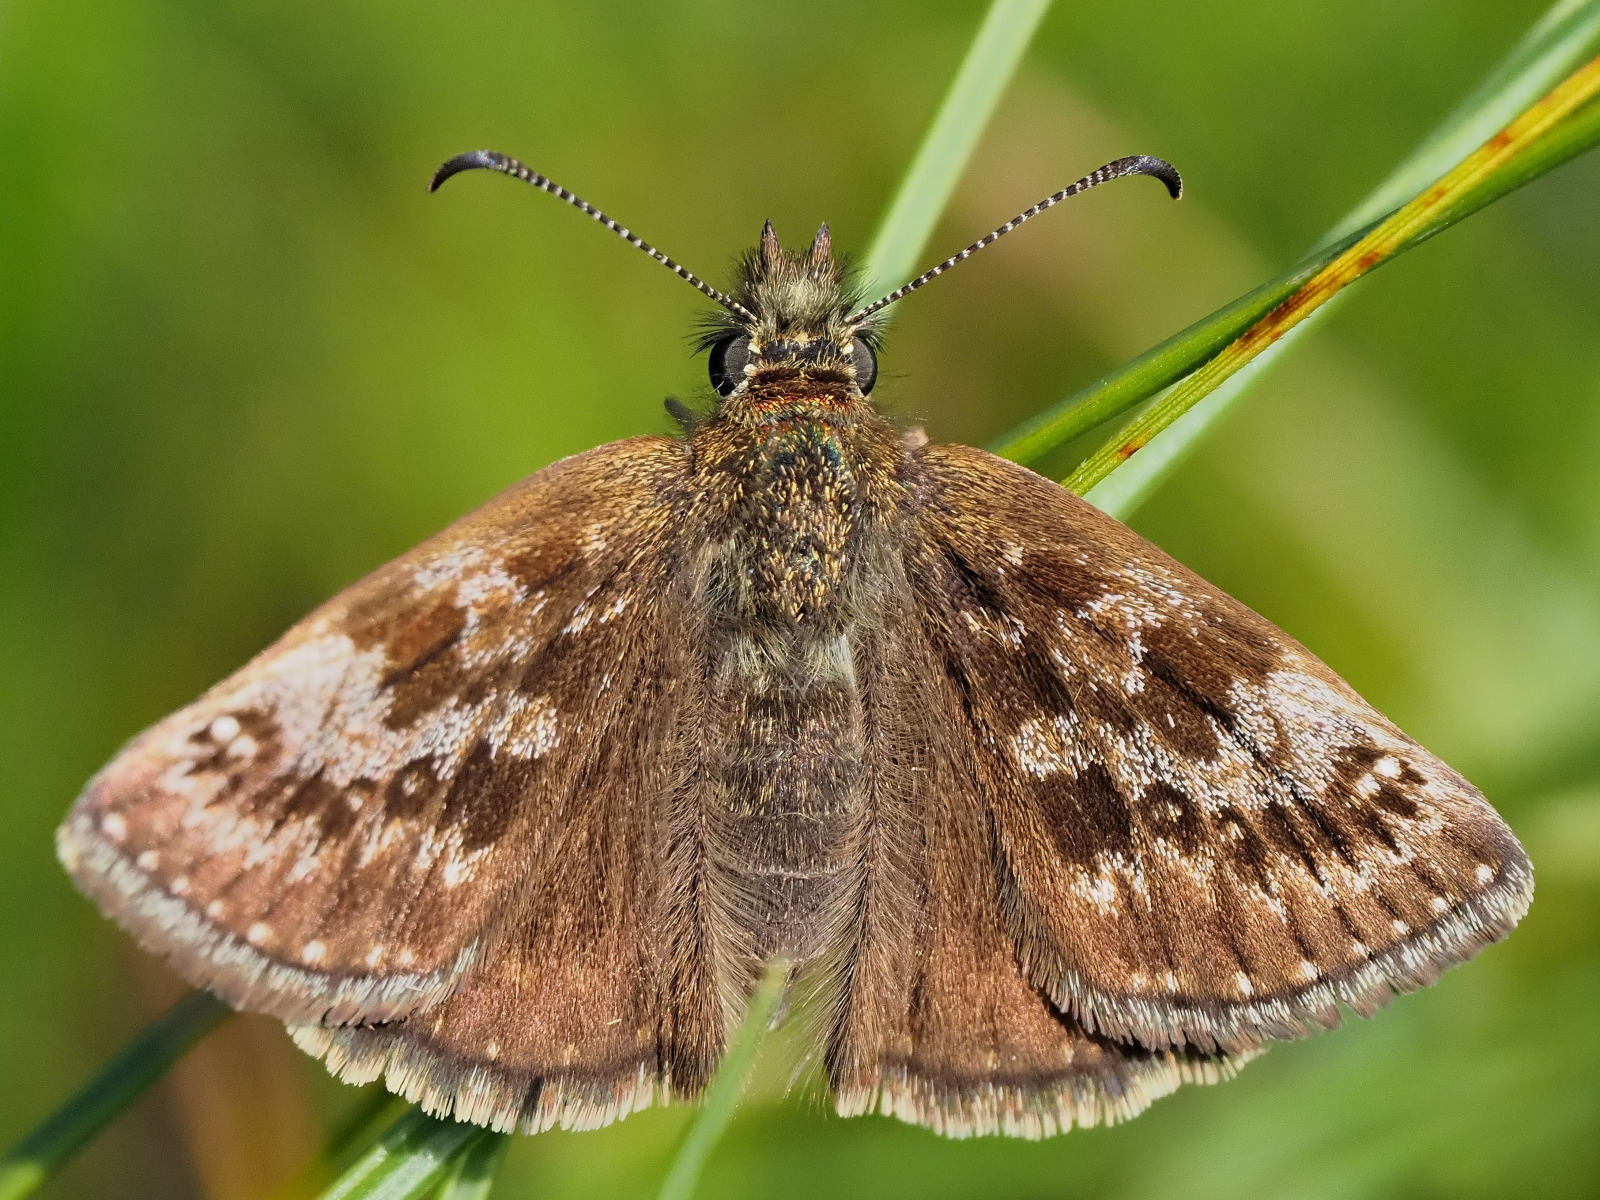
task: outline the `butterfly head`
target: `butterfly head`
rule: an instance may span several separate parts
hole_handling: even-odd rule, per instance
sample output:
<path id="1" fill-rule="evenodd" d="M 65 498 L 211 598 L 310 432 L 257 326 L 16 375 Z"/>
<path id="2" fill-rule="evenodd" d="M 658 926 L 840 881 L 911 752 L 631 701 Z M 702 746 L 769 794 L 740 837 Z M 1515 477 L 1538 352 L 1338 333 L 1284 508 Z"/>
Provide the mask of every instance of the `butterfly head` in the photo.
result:
<path id="1" fill-rule="evenodd" d="M 517 178 L 572 205 L 675 273 L 722 307 L 702 345 L 710 351 L 710 379 L 723 399 L 755 402 L 818 398 L 834 404 L 859 402 L 871 392 L 877 375 L 876 351 L 882 311 L 1032 218 L 1068 198 L 1113 179 L 1145 174 L 1159 179 L 1174 199 L 1182 193 L 1181 178 L 1169 162 L 1142 154 L 1114 160 L 1045 199 L 916 278 L 861 308 L 844 271 L 833 258 L 828 227 L 823 224 L 807 252 L 784 251 L 770 222 L 766 224 L 758 247 L 745 257 L 740 289 L 735 296 L 723 293 L 572 192 L 507 155 L 479 149 L 449 159 L 434 173 L 429 190 L 463 171 L 486 169 Z"/>
<path id="2" fill-rule="evenodd" d="M 833 257 L 829 229 L 823 224 L 806 252 L 785 251 L 771 223 L 766 223 L 758 246 L 746 255 L 734 306 L 717 316 L 703 343 L 710 350 L 709 369 L 712 383 L 722 397 L 784 391 L 804 382 L 808 390 L 836 388 L 857 397 L 870 393 L 876 377 L 876 322 L 851 319 L 856 300 L 845 270 Z"/>

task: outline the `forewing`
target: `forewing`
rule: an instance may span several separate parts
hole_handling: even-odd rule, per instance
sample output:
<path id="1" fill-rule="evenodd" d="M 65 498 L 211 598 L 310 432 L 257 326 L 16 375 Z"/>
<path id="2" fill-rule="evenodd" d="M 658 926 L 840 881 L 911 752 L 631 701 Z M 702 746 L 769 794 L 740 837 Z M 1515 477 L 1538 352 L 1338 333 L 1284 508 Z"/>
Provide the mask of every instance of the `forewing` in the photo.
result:
<path id="1" fill-rule="evenodd" d="M 661 674 L 660 605 L 673 569 L 674 500 L 684 472 L 684 448 L 666 439 L 643 438 L 602 447 L 539 472 L 328 602 L 230 679 L 134 740 L 91 781 L 58 832 L 59 855 L 78 885 L 150 949 L 165 954 L 191 983 L 212 988 L 234 1005 L 296 1021 L 386 1021 L 437 1004 L 502 938 L 529 873 L 560 844 L 560 820 L 634 694 Z"/>
<path id="2" fill-rule="evenodd" d="M 1091 1030 L 1157 1047 L 1176 1045 L 1234 1050 L 1336 1023 L 1341 1000 L 1363 1014 L 1508 933 L 1531 902 L 1532 868 L 1511 832 L 1475 788 L 1393 726 L 1296 641 L 1060 486 L 978 450 L 939 446 L 921 454 L 925 495 L 908 567 L 922 625 L 961 700 L 961 726 L 979 753 L 981 781 L 1007 872 L 1005 910 L 1030 976 Z"/>
<path id="3" fill-rule="evenodd" d="M 907 611 L 883 633 L 893 645 L 885 656 L 857 655 L 870 738 L 871 817 L 863 844 L 866 885 L 840 974 L 840 1001 L 827 1062 L 841 1113 L 881 1111 L 955 1137 L 995 1133 L 1035 1138 L 1129 1118 L 1185 1081 L 1211 1082 L 1230 1074 L 1238 1060 L 1185 1048 L 1154 1049 L 1089 1033 L 1075 1016 L 1056 1007 L 1025 974 L 1004 915 L 1006 870 L 998 855 L 984 792 L 979 749 L 967 735 L 962 697 Z"/>

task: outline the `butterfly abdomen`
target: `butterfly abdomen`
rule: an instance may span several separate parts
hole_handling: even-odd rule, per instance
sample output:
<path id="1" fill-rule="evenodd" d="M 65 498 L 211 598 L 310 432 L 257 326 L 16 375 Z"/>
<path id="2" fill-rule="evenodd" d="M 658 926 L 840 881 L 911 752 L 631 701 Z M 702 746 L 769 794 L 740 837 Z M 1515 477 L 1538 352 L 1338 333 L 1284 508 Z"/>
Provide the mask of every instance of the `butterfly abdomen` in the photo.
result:
<path id="1" fill-rule="evenodd" d="M 801 965 L 826 951 L 836 924 L 834 911 L 851 891 L 862 802 L 860 783 L 863 736 L 849 647 L 843 636 L 792 648 L 798 661 L 771 660 L 738 639 L 726 645 L 712 691 L 716 728 L 708 733 L 706 804 L 711 866 L 724 882 L 727 897 L 756 957 L 763 961 L 780 954 Z"/>

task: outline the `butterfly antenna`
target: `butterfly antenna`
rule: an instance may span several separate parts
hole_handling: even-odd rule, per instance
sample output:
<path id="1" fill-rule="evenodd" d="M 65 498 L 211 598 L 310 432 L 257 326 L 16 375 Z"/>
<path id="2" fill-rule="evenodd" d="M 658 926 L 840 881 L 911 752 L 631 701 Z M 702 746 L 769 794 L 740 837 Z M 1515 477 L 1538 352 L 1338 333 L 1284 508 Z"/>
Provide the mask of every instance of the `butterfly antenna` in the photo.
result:
<path id="1" fill-rule="evenodd" d="M 570 191 L 510 156 L 486 150 L 477 150 L 456 156 L 439 167 L 430 181 L 429 192 L 436 191 L 446 180 L 462 172 L 475 169 L 492 170 L 518 179 L 553 195 L 578 209 L 663 265 L 708 297 L 744 320 L 754 323 L 756 315 L 731 297 L 712 286 L 605 214 Z"/>
<path id="2" fill-rule="evenodd" d="M 1146 155 L 1126 157 L 1110 162 L 1036 204 L 953 256 L 899 288 L 852 314 L 847 320 L 854 325 L 930 282 L 954 266 L 976 254 L 1028 220 L 1070 197 L 1117 178 L 1130 175 L 1149 175 L 1163 181 L 1173 199 L 1179 198 L 1182 191 L 1181 177 L 1173 166 L 1162 159 Z"/>

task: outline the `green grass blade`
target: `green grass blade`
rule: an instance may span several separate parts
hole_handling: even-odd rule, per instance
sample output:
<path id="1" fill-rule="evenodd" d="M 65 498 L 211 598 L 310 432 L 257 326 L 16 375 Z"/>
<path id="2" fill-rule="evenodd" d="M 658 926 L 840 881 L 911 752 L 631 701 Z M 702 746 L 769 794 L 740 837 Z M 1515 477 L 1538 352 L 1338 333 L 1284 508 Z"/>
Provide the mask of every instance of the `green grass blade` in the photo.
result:
<path id="1" fill-rule="evenodd" d="M 194 992 L 178 1002 L 168 1012 L 144 1028 L 96 1076 L 24 1138 L 0 1162 L 0 1200 L 17 1200 L 32 1193 L 61 1165 L 182 1057 L 195 1043 L 218 1026 L 232 1012 L 209 992 Z"/>
<path id="2" fill-rule="evenodd" d="M 492 1187 L 510 1144 L 510 1134 L 492 1133 L 473 1143 L 458 1156 L 453 1167 L 436 1194 L 436 1200 L 486 1200 Z"/>
<path id="3" fill-rule="evenodd" d="M 877 233 L 866 262 L 864 283 L 871 299 L 884 294 L 911 278 L 926 244 L 979 139 L 1049 4 L 1049 0 L 994 0 Z"/>
<path id="4" fill-rule="evenodd" d="M 1431 236 L 1548 172 L 1593 148 L 1600 140 L 1600 101 L 1595 101 L 1574 114 L 1520 156 L 1505 169 L 1462 198 L 1443 212 L 1436 228 L 1431 229 L 1426 236 Z M 1426 238 L 1419 238 L 1411 244 L 1418 244 Z"/>
<path id="5" fill-rule="evenodd" d="M 1600 59 L 1586 63 L 1429 189 L 1381 221 L 1280 306 L 1146 410 L 1081 464 L 1064 483 L 1073 490 L 1084 494 L 1170 425 L 1365 274 L 1594 144 L 1600 128 L 1593 115 L 1600 110 Z"/>
<path id="6" fill-rule="evenodd" d="M 789 968 L 782 960 L 770 965 L 751 998 L 746 1016 L 731 1040 L 658 1193 L 660 1200 L 690 1200 L 706 1161 L 732 1118 L 787 981 Z"/>
<path id="7" fill-rule="evenodd" d="M 1600 0 L 1560 0 L 1468 97 L 1373 193 L 1334 226 L 1320 244 L 1340 240 L 1343 234 L 1424 190 L 1600 48 Z M 1125 519 L 1189 456 L 1283 352 L 1327 315 L 1326 306 L 1187 411 L 1134 456 L 1088 492 L 1085 497 L 1109 514 Z"/>
<path id="8" fill-rule="evenodd" d="M 494 1134 L 482 1127 L 433 1117 L 414 1107 L 394 1123 L 381 1138 L 325 1192 L 320 1200 L 411 1200 L 424 1194 L 446 1177 L 458 1156 Z"/>

